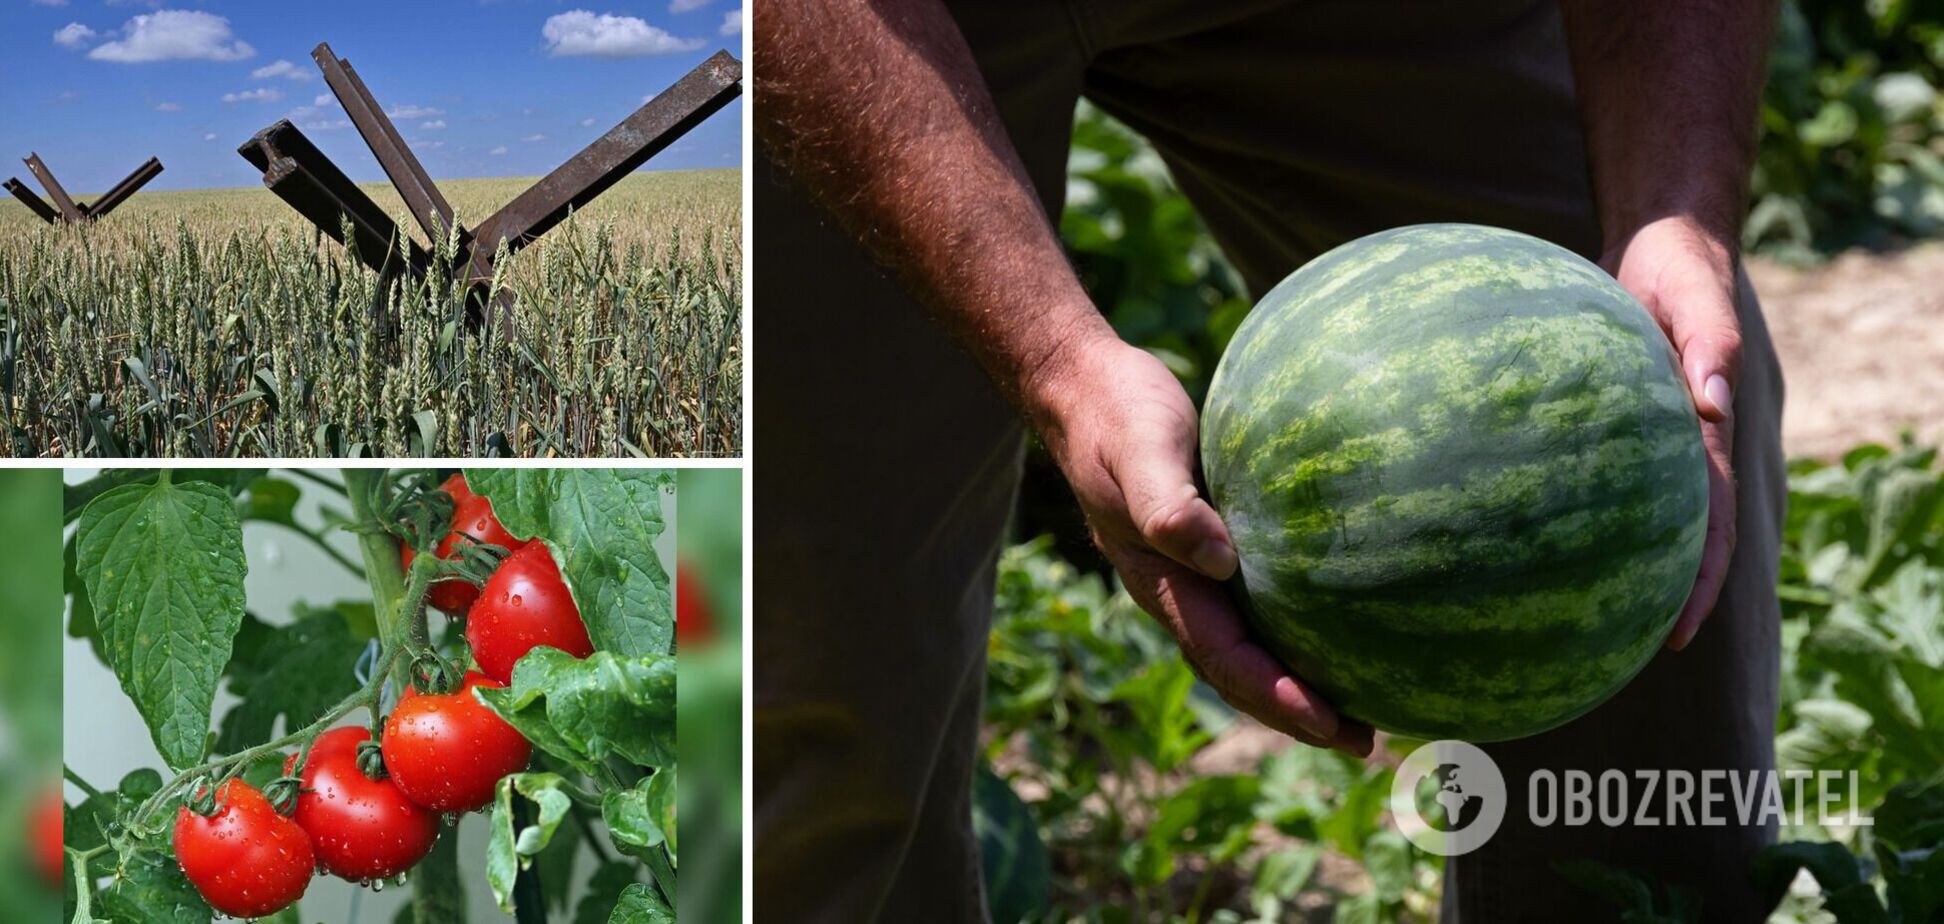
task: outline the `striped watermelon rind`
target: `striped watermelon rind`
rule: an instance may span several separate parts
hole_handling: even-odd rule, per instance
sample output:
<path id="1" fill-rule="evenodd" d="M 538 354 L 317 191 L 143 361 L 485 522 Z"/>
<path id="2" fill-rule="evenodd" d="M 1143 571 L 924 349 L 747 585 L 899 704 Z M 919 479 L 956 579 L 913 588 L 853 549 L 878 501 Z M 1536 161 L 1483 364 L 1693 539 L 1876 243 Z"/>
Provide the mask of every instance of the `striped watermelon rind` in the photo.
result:
<path id="1" fill-rule="evenodd" d="M 1706 525 L 1707 467 L 1692 402 L 1666 338 L 1642 307 L 1597 266 L 1560 247 L 1514 231 L 1439 223 L 1394 229 L 1346 243 L 1303 266 L 1270 292 L 1240 326 L 1217 369 L 1204 410 L 1201 451 L 1210 494 L 1237 542 L 1242 610 L 1264 644 L 1347 715 L 1409 737 L 1496 741 L 1536 734 L 1585 714 L 1623 687 L 1661 647 L 1696 577 Z"/>

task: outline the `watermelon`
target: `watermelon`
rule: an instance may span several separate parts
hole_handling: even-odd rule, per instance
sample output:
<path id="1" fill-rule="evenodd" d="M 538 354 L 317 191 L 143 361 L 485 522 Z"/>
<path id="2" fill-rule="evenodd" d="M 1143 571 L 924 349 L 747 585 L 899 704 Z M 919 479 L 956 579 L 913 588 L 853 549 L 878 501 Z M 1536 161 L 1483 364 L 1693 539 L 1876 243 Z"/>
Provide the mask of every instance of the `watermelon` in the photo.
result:
<path id="1" fill-rule="evenodd" d="M 1621 689 L 1661 647 L 1696 578 L 1706 525 L 1707 474 L 1697 417 L 1667 339 L 1641 305 L 1595 265 L 1556 245 L 1520 233 L 1460 223 L 1397 228 L 1346 243 L 1299 268 L 1262 299 L 1236 332 L 1215 373 L 1202 417 L 1202 454 L 1209 495 L 1233 534 L 1240 561 L 1235 593 L 1257 639 L 1346 715 L 1403 736 L 1488 742 L 1534 735 L 1582 715 Z"/>

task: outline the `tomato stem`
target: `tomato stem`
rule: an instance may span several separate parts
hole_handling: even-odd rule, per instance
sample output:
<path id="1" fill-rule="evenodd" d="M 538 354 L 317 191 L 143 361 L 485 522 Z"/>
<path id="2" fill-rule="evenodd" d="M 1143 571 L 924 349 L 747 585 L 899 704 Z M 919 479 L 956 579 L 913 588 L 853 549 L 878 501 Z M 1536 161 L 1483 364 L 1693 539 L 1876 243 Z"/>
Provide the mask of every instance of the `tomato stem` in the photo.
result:
<path id="1" fill-rule="evenodd" d="M 64 778 L 81 790 L 90 798 L 98 798 L 101 794 L 100 790 L 89 783 L 76 772 L 63 763 L 62 769 Z"/>
<path id="2" fill-rule="evenodd" d="M 348 714 L 371 701 L 375 690 L 380 689 L 398 660 L 398 650 L 391 650 L 381 659 L 380 669 L 374 672 L 364 687 L 346 697 L 309 725 L 271 741 L 225 756 L 219 757 L 184 771 L 159 789 L 137 809 L 133 817 L 136 823 L 146 829 L 150 819 L 161 806 L 168 804 L 193 779 L 226 769 L 223 779 L 236 775 L 255 760 L 299 742 L 308 743 Z"/>
<path id="3" fill-rule="evenodd" d="M 425 587 L 415 579 L 416 597 L 407 597 L 408 586 L 394 537 L 389 533 L 387 513 L 391 508 L 389 495 L 391 482 L 386 471 L 372 469 L 344 469 L 343 473 L 354 524 L 350 528 L 358 537 L 367 582 L 371 589 L 381 644 L 385 651 L 394 651 L 403 645 L 409 634 L 408 607 L 423 611 Z M 401 667 L 393 672 L 401 690 L 409 678 Z"/>

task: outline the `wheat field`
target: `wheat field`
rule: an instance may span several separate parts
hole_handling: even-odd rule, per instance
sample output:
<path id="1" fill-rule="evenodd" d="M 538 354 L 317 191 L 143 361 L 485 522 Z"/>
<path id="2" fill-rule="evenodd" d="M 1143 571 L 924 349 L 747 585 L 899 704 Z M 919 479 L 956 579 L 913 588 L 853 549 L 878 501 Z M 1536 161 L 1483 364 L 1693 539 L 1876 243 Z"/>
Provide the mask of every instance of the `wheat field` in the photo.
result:
<path id="1" fill-rule="evenodd" d="M 436 280 L 381 289 L 376 275 L 262 187 L 139 194 L 92 227 L 49 226 L 9 198 L 0 205 L 0 301 L 7 313 L 0 353 L 0 404 L 7 432 L 0 456 L 409 456 L 668 457 L 735 456 L 741 453 L 741 174 L 734 169 L 636 173 L 503 265 L 496 285 L 514 298 L 511 324 L 468 325 L 464 291 Z M 441 181 L 462 225 L 471 225 L 528 187 L 534 177 Z M 388 183 L 363 187 L 403 227 L 415 229 Z M 420 241 L 449 260 L 453 247 Z"/>

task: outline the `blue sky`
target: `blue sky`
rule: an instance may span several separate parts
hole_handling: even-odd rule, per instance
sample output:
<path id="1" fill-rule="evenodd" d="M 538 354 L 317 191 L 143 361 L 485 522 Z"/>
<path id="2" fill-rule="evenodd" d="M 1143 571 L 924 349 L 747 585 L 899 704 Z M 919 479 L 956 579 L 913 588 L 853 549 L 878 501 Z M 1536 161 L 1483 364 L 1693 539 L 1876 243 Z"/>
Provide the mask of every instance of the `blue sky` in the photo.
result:
<path id="1" fill-rule="evenodd" d="M 166 169 L 147 189 L 249 186 L 261 181 L 235 148 L 278 118 L 291 118 L 356 181 L 383 181 L 382 171 L 338 107 L 309 53 L 320 40 L 352 64 L 434 178 L 541 175 L 554 168 L 720 48 L 742 58 L 741 0 L 661 0 L 649 4 L 584 0 L 402 0 L 299 3 L 262 0 L 0 0 L 0 176 L 15 175 L 38 187 L 19 159 L 35 150 L 70 192 L 103 192 L 153 154 Z M 741 99 L 648 162 L 645 170 L 738 166 L 741 158 Z"/>

